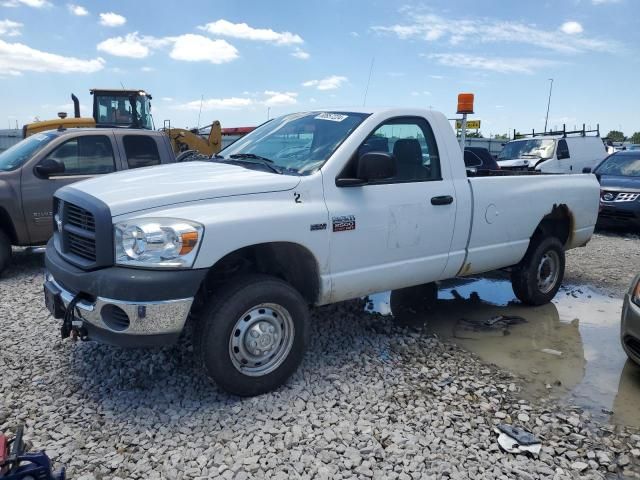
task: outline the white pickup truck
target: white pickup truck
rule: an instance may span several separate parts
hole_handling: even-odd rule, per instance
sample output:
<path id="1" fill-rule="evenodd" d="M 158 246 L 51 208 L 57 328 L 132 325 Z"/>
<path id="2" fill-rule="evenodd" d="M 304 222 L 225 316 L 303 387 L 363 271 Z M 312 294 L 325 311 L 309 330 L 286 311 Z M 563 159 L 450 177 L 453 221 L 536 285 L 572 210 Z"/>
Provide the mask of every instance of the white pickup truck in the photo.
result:
<path id="1" fill-rule="evenodd" d="M 515 295 L 525 303 L 535 305 L 551 301 L 563 281 L 565 250 L 587 244 L 592 234 L 598 213 L 599 187 L 594 175 L 540 175 L 468 176 L 458 142 L 445 116 L 437 112 L 403 108 L 378 110 L 361 108 L 345 111 L 315 111 L 287 115 L 264 124 L 208 161 L 123 172 L 70 185 L 58 190 L 54 199 L 55 231 L 46 251 L 45 303 L 55 317 L 63 319 L 62 332 L 117 345 L 140 346 L 174 343 L 188 322 L 193 322 L 193 344 L 208 375 L 222 388 L 238 395 L 255 395 L 275 388 L 285 382 L 302 360 L 309 327 L 309 306 L 327 304 L 382 291 L 403 289 L 407 297 L 431 301 L 437 293 L 434 281 L 510 267 Z"/>

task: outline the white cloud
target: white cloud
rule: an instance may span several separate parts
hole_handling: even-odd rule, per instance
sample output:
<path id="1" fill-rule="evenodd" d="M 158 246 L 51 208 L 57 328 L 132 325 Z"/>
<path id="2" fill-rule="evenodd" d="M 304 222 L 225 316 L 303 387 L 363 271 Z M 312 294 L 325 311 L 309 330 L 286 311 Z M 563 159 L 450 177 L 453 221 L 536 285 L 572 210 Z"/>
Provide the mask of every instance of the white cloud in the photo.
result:
<path id="1" fill-rule="evenodd" d="M 67 57 L 38 50 L 23 44 L 17 43 L 10 43 L 0 40 L 0 72 L 12 75 L 18 75 L 25 71 L 40 72 L 71 73 L 91 73 L 96 72 L 104 68 L 105 61 L 99 57 L 94 59 L 86 60 L 73 57 Z"/>
<path id="2" fill-rule="evenodd" d="M 111 27 L 116 27 L 121 26 L 125 24 L 127 20 L 124 16 L 117 14 L 113 12 L 109 12 L 105 13 L 99 13 L 100 19 L 100 24 L 104 26 Z"/>
<path id="3" fill-rule="evenodd" d="M 252 27 L 245 23 L 233 23 L 223 19 L 212 22 L 198 28 L 212 34 L 248 40 L 261 41 L 283 45 L 301 44 L 305 42 L 299 35 L 288 32 L 277 32 L 271 29 L 257 28 Z"/>
<path id="4" fill-rule="evenodd" d="M 144 66 L 140 68 L 141 71 L 146 73 L 155 71 L 155 68 L 148 66 Z"/>
<path id="5" fill-rule="evenodd" d="M 299 48 L 297 48 L 290 54 L 294 57 L 299 59 L 306 60 L 310 58 L 310 54 L 307 52 Z"/>
<path id="6" fill-rule="evenodd" d="M 202 101 L 200 100 L 195 100 L 185 104 L 177 105 L 175 108 L 182 110 L 190 110 L 199 111 L 202 105 L 202 111 L 221 110 L 230 110 L 247 107 L 253 104 L 252 100 L 248 98 L 231 97 L 229 98 L 216 98 L 206 99 Z"/>
<path id="7" fill-rule="evenodd" d="M 286 92 L 268 91 L 263 92 L 268 98 L 262 103 L 267 106 L 280 106 L 293 105 L 297 103 L 297 98 L 298 94 L 294 92 Z"/>
<path id="8" fill-rule="evenodd" d="M 51 6 L 51 3 L 45 0 L 6 0 L 0 4 L 5 7 L 12 7 L 27 6 L 33 8 L 42 8 Z"/>
<path id="9" fill-rule="evenodd" d="M 567 21 L 561 25 L 560 30 L 565 33 L 571 35 L 579 34 L 583 32 L 583 28 L 581 24 L 575 21 Z"/>
<path id="10" fill-rule="evenodd" d="M 610 4 L 617 3 L 618 3 L 622 0 L 592 0 L 592 4 L 597 5 Z"/>
<path id="11" fill-rule="evenodd" d="M 165 102 L 172 102 L 175 100 L 171 97 L 161 97 L 161 100 Z"/>
<path id="12" fill-rule="evenodd" d="M 153 37 L 140 37 L 137 31 L 124 36 L 119 36 L 107 39 L 101 42 L 97 46 L 97 50 L 115 56 L 131 58 L 146 58 L 150 53 L 150 47 L 155 43 Z"/>
<path id="13" fill-rule="evenodd" d="M 351 31 L 350 34 L 352 37 L 357 38 L 361 35 L 359 33 L 355 31 Z"/>
<path id="14" fill-rule="evenodd" d="M 442 53 L 440 54 L 432 54 L 428 57 L 435 60 L 439 63 L 446 66 L 490 71 L 502 73 L 520 73 L 531 74 L 541 69 L 550 67 L 558 64 L 558 62 L 548 60 L 533 58 L 519 58 L 483 57 L 475 55 L 470 55 L 458 53 Z"/>
<path id="15" fill-rule="evenodd" d="M 567 33 L 561 30 L 545 30 L 534 25 L 511 21 L 506 21 L 484 18 L 462 19 L 453 19 L 433 14 L 411 13 L 408 23 L 385 26 L 376 26 L 372 29 L 377 32 L 393 34 L 402 39 L 416 39 L 430 42 L 439 41 L 446 41 L 450 44 L 455 45 L 466 43 L 472 44 L 483 43 L 512 44 L 526 44 L 551 50 L 562 53 L 574 53 L 592 51 L 598 51 L 605 52 L 614 51 L 619 47 L 616 42 L 604 39 L 590 38 L 582 36 L 576 37 L 575 32 Z"/>
<path id="16" fill-rule="evenodd" d="M 5 35 L 10 37 L 17 36 L 21 35 L 20 29 L 24 26 L 22 25 L 24 24 L 6 19 L 4 20 L 0 20 L 0 35 Z"/>
<path id="17" fill-rule="evenodd" d="M 171 39 L 174 43 L 170 53 L 170 57 L 177 60 L 188 61 L 207 61 L 214 64 L 220 64 L 229 62 L 235 60 L 239 56 L 236 48 L 224 40 L 212 40 L 204 36 L 192 34 L 186 34 Z"/>
<path id="18" fill-rule="evenodd" d="M 303 83 L 302 85 L 306 87 L 315 87 L 319 90 L 331 90 L 339 88 L 348 80 L 347 77 L 334 75 L 318 80 L 310 80 Z"/>
<path id="19" fill-rule="evenodd" d="M 123 36 L 112 37 L 101 42 L 96 46 L 98 50 L 115 56 L 142 59 L 149 56 L 154 50 L 166 47 L 171 47 L 169 54 L 172 59 L 192 62 L 197 61 L 208 61 L 215 64 L 226 63 L 238 58 L 238 51 L 230 44 L 224 40 L 212 40 L 201 35 L 187 34 L 176 37 L 166 37 L 162 38 L 139 35 L 137 31 Z"/>
<path id="20" fill-rule="evenodd" d="M 89 14 L 88 10 L 84 7 L 79 5 L 69 4 L 68 3 L 67 7 L 70 13 L 77 16 L 86 16 Z"/>

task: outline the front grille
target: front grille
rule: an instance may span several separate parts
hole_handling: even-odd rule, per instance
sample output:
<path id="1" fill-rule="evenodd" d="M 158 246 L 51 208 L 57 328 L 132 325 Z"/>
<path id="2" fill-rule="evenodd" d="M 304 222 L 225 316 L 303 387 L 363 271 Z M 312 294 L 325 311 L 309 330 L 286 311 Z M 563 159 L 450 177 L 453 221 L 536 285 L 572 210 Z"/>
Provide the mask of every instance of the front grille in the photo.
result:
<path id="1" fill-rule="evenodd" d="M 95 262 L 96 258 L 95 220 L 93 214 L 87 210 L 83 208 L 68 202 L 63 202 L 61 212 L 61 222 L 63 242 L 66 248 L 66 252 L 77 256 L 89 262 Z"/>
<path id="2" fill-rule="evenodd" d="M 73 225 L 83 230 L 95 232 L 95 220 L 93 214 L 81 207 L 69 203 L 65 203 L 65 208 L 64 217 L 67 224 Z"/>
<path id="3" fill-rule="evenodd" d="M 95 240 L 86 238 L 70 232 L 66 232 L 66 238 L 69 252 L 79 256 L 90 261 L 95 261 L 96 257 L 96 253 Z"/>
<path id="4" fill-rule="evenodd" d="M 640 193 L 626 192 L 622 192 L 610 191 L 603 190 L 601 193 L 601 200 L 604 202 L 631 202 L 635 201 L 640 197 Z"/>
<path id="5" fill-rule="evenodd" d="M 64 187 L 57 191 L 54 197 L 54 230 L 53 243 L 59 254 L 68 262 L 84 270 L 91 270 L 113 265 L 113 229 L 111 212 L 106 204 L 95 197 L 75 190 L 71 188 Z"/>

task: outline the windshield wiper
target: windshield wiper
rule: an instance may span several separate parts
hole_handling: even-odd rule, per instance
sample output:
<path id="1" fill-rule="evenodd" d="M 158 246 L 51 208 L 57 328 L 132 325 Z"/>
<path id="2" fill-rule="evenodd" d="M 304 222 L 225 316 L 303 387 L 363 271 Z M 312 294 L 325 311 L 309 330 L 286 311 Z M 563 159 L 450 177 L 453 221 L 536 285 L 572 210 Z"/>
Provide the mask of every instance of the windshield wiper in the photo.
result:
<path id="1" fill-rule="evenodd" d="M 275 173 L 283 174 L 282 170 L 275 166 L 273 160 L 257 155 L 250 153 L 240 153 L 236 154 L 233 154 L 228 157 L 231 159 L 239 162 L 259 164 L 265 166 Z M 247 161 L 249 160 L 256 160 L 254 161 Z"/>

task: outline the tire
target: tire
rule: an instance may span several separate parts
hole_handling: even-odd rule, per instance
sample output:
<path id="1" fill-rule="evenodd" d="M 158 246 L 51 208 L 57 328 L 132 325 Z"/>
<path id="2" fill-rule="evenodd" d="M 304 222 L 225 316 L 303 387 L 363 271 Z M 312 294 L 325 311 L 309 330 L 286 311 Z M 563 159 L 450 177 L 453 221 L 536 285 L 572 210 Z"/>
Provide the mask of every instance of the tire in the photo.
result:
<path id="1" fill-rule="evenodd" d="M 3 231 L 0 231 L 0 274 L 8 267 L 11 261 L 12 252 L 11 245 L 11 241 Z"/>
<path id="2" fill-rule="evenodd" d="M 395 290 L 391 292 L 390 303 L 391 311 L 395 319 L 402 323 L 413 323 L 417 318 L 415 317 L 426 313 L 433 309 L 437 301 L 438 288 L 435 282 Z"/>
<path id="3" fill-rule="evenodd" d="M 533 244 L 529 248 L 521 262 L 512 269 L 511 276 L 512 287 L 516 296 L 522 303 L 536 306 L 548 303 L 553 299 L 560 287 L 564 276 L 565 264 L 565 254 L 563 245 L 560 240 L 555 237 L 547 237 L 532 240 Z"/>
<path id="4" fill-rule="evenodd" d="M 307 342 L 309 317 L 308 305 L 299 292 L 286 282 L 268 275 L 249 275 L 236 278 L 222 288 L 208 300 L 193 331 L 194 335 L 193 341 L 199 363 L 211 379 L 221 388 L 229 393 L 241 396 L 253 396 L 268 392 L 282 385 L 295 372 L 302 360 Z"/>

